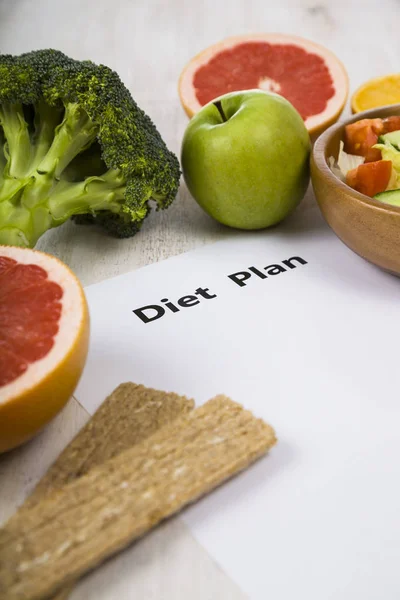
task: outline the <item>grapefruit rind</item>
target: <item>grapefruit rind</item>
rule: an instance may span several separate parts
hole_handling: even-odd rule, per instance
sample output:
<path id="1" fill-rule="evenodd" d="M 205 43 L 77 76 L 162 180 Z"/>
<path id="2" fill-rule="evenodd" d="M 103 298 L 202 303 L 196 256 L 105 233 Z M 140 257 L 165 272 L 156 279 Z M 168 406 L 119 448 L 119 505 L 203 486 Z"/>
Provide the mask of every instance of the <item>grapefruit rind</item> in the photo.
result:
<path id="1" fill-rule="evenodd" d="M 310 135 L 317 135 L 338 119 L 343 109 L 348 97 L 349 81 L 347 72 L 343 64 L 332 52 L 320 45 L 300 37 L 276 33 L 270 34 L 255 34 L 229 37 L 222 41 L 207 48 L 198 54 L 186 65 L 180 76 L 178 86 L 181 102 L 185 111 L 190 118 L 202 108 L 197 99 L 193 81 L 195 74 L 200 67 L 208 63 L 216 54 L 234 47 L 242 43 L 253 42 L 265 42 L 275 44 L 293 44 L 310 53 L 315 54 L 323 59 L 330 73 L 335 89 L 334 97 L 330 98 L 324 111 L 318 114 L 311 116 L 304 121 Z"/>
<path id="2" fill-rule="evenodd" d="M 69 268 L 56 258 L 35 250 L 1 246 L 0 254 L 14 259 L 21 263 L 39 265 L 47 271 L 49 279 L 59 284 L 63 288 L 62 311 L 59 323 L 59 330 L 54 340 L 54 345 L 45 357 L 29 365 L 27 371 L 15 380 L 0 388 L 0 453 L 16 447 L 34 436 L 57 414 L 70 398 L 81 376 L 87 356 L 89 340 L 89 315 L 86 299 L 79 281 Z"/>

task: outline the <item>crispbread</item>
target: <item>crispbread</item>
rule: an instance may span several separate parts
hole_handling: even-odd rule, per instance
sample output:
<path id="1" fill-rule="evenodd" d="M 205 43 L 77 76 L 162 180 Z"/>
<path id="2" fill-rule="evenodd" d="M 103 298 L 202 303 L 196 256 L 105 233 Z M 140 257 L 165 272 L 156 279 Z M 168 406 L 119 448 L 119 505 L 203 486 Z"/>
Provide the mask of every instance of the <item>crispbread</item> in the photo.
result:
<path id="1" fill-rule="evenodd" d="M 143 440 L 164 425 L 170 422 L 178 416 L 194 408 L 194 401 L 173 393 L 164 392 L 129 382 L 118 386 L 106 399 L 88 422 L 60 455 L 19 510 L 24 510 L 34 505 L 46 495 L 85 474 L 93 467 L 117 455 L 124 450 Z M 53 600 L 65 600 L 71 591 L 71 585 L 56 596 Z"/>
<path id="2" fill-rule="evenodd" d="M 23 506 L 27 508 L 41 500 L 44 496 L 87 473 L 91 468 L 104 462 L 151 435 L 158 429 L 194 407 L 194 401 L 175 394 L 148 388 L 142 385 L 127 382 L 119 385 L 100 406 L 93 416 L 64 450 L 40 481 Z"/>
<path id="3" fill-rule="evenodd" d="M 86 474 L 24 511 L 15 515 L 0 532 L 0 597 L 9 600 L 39 600 L 47 597 L 95 566 L 145 533 L 158 523 L 208 492 L 249 465 L 272 447 L 276 441 L 273 428 L 224 396 L 218 396 L 200 407 L 176 419 L 145 440 L 104 463 L 93 468 Z"/>

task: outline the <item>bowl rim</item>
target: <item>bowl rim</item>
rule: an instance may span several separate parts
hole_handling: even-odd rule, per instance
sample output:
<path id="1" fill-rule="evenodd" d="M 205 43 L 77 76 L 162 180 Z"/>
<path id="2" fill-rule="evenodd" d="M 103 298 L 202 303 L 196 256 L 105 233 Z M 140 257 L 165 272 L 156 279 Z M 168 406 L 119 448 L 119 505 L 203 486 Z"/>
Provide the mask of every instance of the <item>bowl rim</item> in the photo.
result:
<path id="1" fill-rule="evenodd" d="M 326 148 L 330 141 L 337 131 L 349 124 L 365 118 L 382 118 L 382 112 L 385 116 L 389 116 L 391 110 L 397 111 L 400 117 L 400 103 L 370 109 L 353 115 L 349 118 L 342 121 L 339 121 L 332 125 L 321 134 L 314 143 L 312 154 L 313 161 L 316 167 L 321 173 L 332 185 L 337 187 L 360 203 L 386 213 L 396 215 L 400 215 L 400 207 L 382 203 L 355 190 L 339 179 L 332 171 L 328 164 L 325 154 Z"/>

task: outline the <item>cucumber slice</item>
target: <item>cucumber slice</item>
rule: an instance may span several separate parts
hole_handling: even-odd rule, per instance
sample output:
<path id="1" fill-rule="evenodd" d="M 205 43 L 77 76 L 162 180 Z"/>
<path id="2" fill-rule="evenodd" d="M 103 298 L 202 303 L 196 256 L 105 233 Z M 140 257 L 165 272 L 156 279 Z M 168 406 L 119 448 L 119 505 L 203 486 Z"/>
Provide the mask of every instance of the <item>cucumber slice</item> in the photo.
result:
<path id="1" fill-rule="evenodd" d="M 389 204 L 395 206 L 400 206 L 400 189 L 395 189 L 397 190 L 392 190 L 386 191 L 379 193 L 374 196 L 374 199 L 378 200 L 383 203 Z"/>
<path id="2" fill-rule="evenodd" d="M 396 150 L 400 151 L 400 130 L 398 130 L 379 136 L 379 140 L 378 140 L 380 143 L 389 144 L 395 147 L 397 149 Z"/>

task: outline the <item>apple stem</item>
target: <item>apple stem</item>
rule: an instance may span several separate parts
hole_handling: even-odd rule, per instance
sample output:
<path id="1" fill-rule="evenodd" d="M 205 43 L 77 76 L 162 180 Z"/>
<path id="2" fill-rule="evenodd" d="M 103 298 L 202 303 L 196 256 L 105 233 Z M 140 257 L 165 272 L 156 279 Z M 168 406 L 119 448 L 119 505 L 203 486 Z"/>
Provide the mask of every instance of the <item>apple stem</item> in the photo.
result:
<path id="1" fill-rule="evenodd" d="M 228 121 L 227 120 L 227 119 L 222 108 L 222 106 L 221 101 L 215 101 L 214 104 L 218 110 L 224 122 Z"/>

